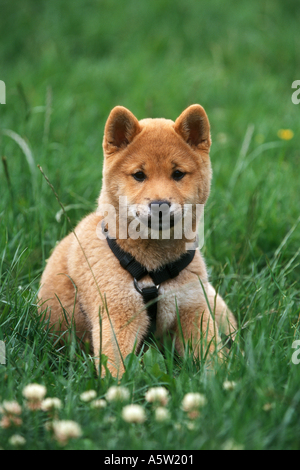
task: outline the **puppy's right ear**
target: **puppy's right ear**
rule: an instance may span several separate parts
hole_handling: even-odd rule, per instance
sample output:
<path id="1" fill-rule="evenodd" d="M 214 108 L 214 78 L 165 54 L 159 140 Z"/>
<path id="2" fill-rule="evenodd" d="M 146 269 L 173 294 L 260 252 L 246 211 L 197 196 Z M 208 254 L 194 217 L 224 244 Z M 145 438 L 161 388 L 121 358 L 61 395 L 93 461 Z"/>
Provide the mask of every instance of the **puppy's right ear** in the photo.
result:
<path id="1" fill-rule="evenodd" d="M 103 144 L 104 152 L 110 154 L 115 152 L 128 146 L 132 141 L 135 137 L 141 130 L 139 123 L 135 116 L 127 109 L 120 106 L 116 106 L 111 112 L 106 123 L 105 127 Z"/>

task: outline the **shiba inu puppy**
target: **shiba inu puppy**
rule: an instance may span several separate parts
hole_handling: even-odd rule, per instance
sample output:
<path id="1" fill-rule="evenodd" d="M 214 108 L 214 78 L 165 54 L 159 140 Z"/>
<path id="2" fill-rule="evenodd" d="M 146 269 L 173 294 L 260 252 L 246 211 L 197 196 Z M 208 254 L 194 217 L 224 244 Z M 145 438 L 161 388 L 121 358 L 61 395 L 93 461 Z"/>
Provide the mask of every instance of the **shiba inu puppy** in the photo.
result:
<path id="1" fill-rule="evenodd" d="M 139 121 L 128 109 L 118 106 L 112 110 L 106 123 L 103 143 L 104 157 L 103 182 L 98 204 L 98 210 L 82 220 L 73 232 L 60 242 L 49 259 L 42 277 L 39 295 L 42 312 L 45 308 L 55 331 L 63 332 L 74 319 L 77 337 L 91 340 L 97 365 L 101 353 L 108 357 L 108 368 L 114 376 L 124 373 L 124 358 L 135 349 L 139 349 L 151 329 L 158 339 L 168 332 L 174 335 L 176 350 L 183 355 L 185 342 L 190 342 L 196 357 L 203 353 L 203 348 L 208 348 L 211 353 L 220 343 L 220 330 L 232 337 L 237 326 L 235 318 L 209 282 L 205 263 L 199 249 L 191 249 L 191 242 L 195 241 L 199 218 L 196 208 L 205 204 L 209 195 L 212 174 L 209 153 L 211 142 L 209 121 L 203 108 L 199 105 L 193 105 L 186 109 L 175 121 L 163 119 L 146 119 Z M 188 219 L 191 227 L 186 227 Z"/>

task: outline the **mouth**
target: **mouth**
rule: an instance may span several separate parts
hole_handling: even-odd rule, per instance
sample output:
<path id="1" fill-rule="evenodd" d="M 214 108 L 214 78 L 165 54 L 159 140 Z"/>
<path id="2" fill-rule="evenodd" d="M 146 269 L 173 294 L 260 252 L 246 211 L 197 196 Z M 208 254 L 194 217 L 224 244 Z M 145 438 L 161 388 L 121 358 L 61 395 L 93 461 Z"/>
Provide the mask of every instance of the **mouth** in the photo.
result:
<path id="1" fill-rule="evenodd" d="M 170 229 L 174 227 L 174 215 L 172 214 L 169 215 L 171 216 L 167 219 L 169 220 L 163 220 L 162 216 L 161 218 L 160 216 L 158 220 L 156 217 L 152 218 L 151 217 L 150 215 L 148 218 L 148 228 L 158 231 L 166 230 Z"/>
<path id="2" fill-rule="evenodd" d="M 171 229 L 176 225 L 179 220 L 178 215 L 178 210 L 174 211 L 170 206 L 172 204 L 168 203 L 160 202 L 160 204 L 156 203 L 152 203 L 151 205 L 144 207 L 138 207 L 135 211 L 135 215 L 143 226 L 147 228 L 158 232 L 167 231 Z"/>

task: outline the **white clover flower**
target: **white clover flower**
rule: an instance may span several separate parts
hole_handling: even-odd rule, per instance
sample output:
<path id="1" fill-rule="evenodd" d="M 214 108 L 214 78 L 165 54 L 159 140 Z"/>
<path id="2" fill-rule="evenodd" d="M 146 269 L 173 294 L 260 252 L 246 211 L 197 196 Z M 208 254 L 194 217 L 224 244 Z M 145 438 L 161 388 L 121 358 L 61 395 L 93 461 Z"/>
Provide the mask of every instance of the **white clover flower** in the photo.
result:
<path id="1" fill-rule="evenodd" d="M 181 431 L 182 429 L 182 424 L 178 422 L 177 421 L 174 425 L 174 429 L 177 431 Z"/>
<path id="2" fill-rule="evenodd" d="M 4 401 L 2 404 L 0 411 L 2 414 L 13 415 L 20 415 L 22 411 L 22 409 L 20 405 L 15 401 Z"/>
<path id="3" fill-rule="evenodd" d="M 47 390 L 45 386 L 34 383 L 26 386 L 23 390 L 23 395 L 27 400 L 27 408 L 33 411 L 42 409 L 41 408 L 41 404 L 47 392 Z"/>
<path id="4" fill-rule="evenodd" d="M 96 409 L 105 408 L 107 406 L 107 402 L 103 399 L 97 399 L 99 400 L 95 400 L 91 402 L 91 407 Z"/>
<path id="5" fill-rule="evenodd" d="M 275 406 L 275 403 L 267 403 L 263 406 L 263 410 L 266 412 L 267 412 L 271 411 Z"/>
<path id="6" fill-rule="evenodd" d="M 20 435 L 16 434 L 12 436 L 11 436 L 9 440 L 9 442 L 12 446 L 19 447 L 25 445 L 26 441 L 24 437 Z"/>
<path id="7" fill-rule="evenodd" d="M 229 439 L 224 443 L 223 448 L 223 450 L 238 450 L 236 451 L 244 450 L 244 446 L 239 444 L 234 441 L 234 439 Z"/>
<path id="8" fill-rule="evenodd" d="M 187 412 L 190 412 L 196 410 L 201 407 L 205 406 L 207 402 L 207 400 L 205 396 L 199 393 L 189 393 L 184 396 L 182 403 L 182 409 Z"/>
<path id="9" fill-rule="evenodd" d="M 170 414 L 169 410 L 163 407 L 157 407 L 155 411 L 155 420 L 158 422 L 162 422 L 170 419 Z"/>
<path id="10" fill-rule="evenodd" d="M 188 430 L 192 431 L 196 429 L 195 423 L 191 422 L 187 422 L 186 425 Z"/>
<path id="11" fill-rule="evenodd" d="M 110 402 L 116 401 L 120 401 L 122 402 L 128 400 L 130 396 L 130 392 L 129 391 L 126 387 L 118 386 L 112 386 L 107 390 L 106 395 L 106 400 Z"/>
<path id="12" fill-rule="evenodd" d="M 47 390 L 45 386 L 38 384 L 34 383 L 26 386 L 23 390 L 23 395 L 27 400 L 32 401 L 39 401 L 43 400 L 47 392 Z"/>
<path id="13" fill-rule="evenodd" d="M 142 423 L 146 420 L 146 416 L 144 408 L 141 406 L 136 404 L 132 404 L 124 407 L 122 411 L 122 417 L 126 422 L 133 423 Z"/>
<path id="14" fill-rule="evenodd" d="M 0 422 L 0 427 L 4 429 L 6 429 L 12 426 L 21 426 L 22 422 L 21 418 L 19 418 L 20 413 L 21 415 L 22 410 L 21 406 L 15 401 L 3 401 L 1 408 L 0 406 L 0 411 L 3 416 Z"/>
<path id="15" fill-rule="evenodd" d="M 57 410 L 62 408 L 62 403 L 60 399 L 53 397 L 55 398 L 47 398 L 41 402 L 41 409 L 44 411 L 48 411 Z"/>
<path id="16" fill-rule="evenodd" d="M 223 389 L 227 391 L 230 390 L 228 391 L 234 390 L 237 384 L 233 381 L 228 381 L 228 380 L 223 383 Z"/>
<path id="17" fill-rule="evenodd" d="M 168 391 L 166 388 L 162 387 L 153 387 L 148 390 L 145 395 L 145 399 L 150 403 L 154 403 L 156 402 L 160 404 L 161 405 L 166 406 L 168 402 Z"/>
<path id="18" fill-rule="evenodd" d="M 94 399 L 96 398 L 97 394 L 95 390 L 89 390 L 87 391 L 82 393 L 80 396 L 81 401 L 85 402 L 89 402 Z"/>
<path id="19" fill-rule="evenodd" d="M 77 423 L 73 421 L 61 420 L 63 421 L 54 421 L 53 424 L 53 430 L 55 439 L 60 443 L 64 445 L 67 444 L 68 440 L 72 438 L 78 438 L 82 436 L 82 432 L 81 428 L 78 423 Z"/>

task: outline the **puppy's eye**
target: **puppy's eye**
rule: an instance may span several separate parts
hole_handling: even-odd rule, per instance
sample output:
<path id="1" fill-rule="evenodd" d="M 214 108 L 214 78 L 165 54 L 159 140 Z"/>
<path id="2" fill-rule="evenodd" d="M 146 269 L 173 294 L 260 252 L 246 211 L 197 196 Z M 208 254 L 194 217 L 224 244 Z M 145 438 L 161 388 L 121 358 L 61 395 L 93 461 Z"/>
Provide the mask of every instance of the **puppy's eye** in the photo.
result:
<path id="1" fill-rule="evenodd" d="M 184 173 L 179 170 L 175 170 L 172 175 L 172 178 L 176 181 L 178 181 L 182 179 L 185 175 L 185 173 Z"/>
<path id="2" fill-rule="evenodd" d="M 141 182 L 142 182 L 146 179 L 146 175 L 141 171 L 140 171 L 136 172 L 136 173 L 132 175 L 136 181 Z"/>

